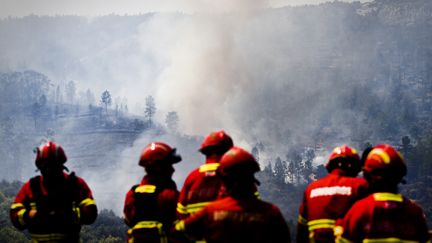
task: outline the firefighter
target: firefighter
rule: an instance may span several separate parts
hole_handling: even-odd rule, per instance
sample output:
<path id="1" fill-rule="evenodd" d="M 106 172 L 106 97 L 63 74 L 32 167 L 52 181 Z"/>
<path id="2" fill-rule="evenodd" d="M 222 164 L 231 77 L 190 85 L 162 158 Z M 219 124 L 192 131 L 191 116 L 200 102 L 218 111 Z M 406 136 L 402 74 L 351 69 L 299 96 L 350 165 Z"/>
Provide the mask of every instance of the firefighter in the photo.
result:
<path id="1" fill-rule="evenodd" d="M 125 222 L 130 228 L 128 231 L 128 242 L 166 242 L 170 241 L 169 231 L 173 226 L 173 224 L 176 219 L 176 206 L 179 194 L 175 182 L 171 179 L 174 172 L 173 164 L 177 163 L 181 161 L 180 155 L 176 154 L 176 149 L 164 143 L 158 142 L 153 142 L 145 147 L 140 156 L 139 165 L 145 168 L 146 175 L 142 179 L 140 184 L 134 186 L 128 191 L 125 199 L 124 212 L 124 218 Z"/>
<path id="2" fill-rule="evenodd" d="M 185 218 L 191 214 L 198 211 L 210 202 L 215 200 L 223 195 L 224 190 L 222 180 L 217 176 L 216 171 L 219 165 L 219 161 L 223 154 L 233 146 L 233 142 L 230 136 L 221 130 L 221 131 L 212 132 L 205 138 L 199 150 L 206 158 L 206 162 L 202 165 L 191 172 L 187 177 L 180 192 L 179 200 L 177 206 L 177 214 L 179 219 Z"/>
<path id="3" fill-rule="evenodd" d="M 73 172 L 68 174 L 63 171 L 68 169 L 63 164 L 68 160 L 62 146 L 50 141 L 40 147 L 35 149 L 36 155 L 35 164 L 42 175 L 33 177 L 25 183 L 18 193 L 10 209 L 10 217 L 12 222 L 15 227 L 21 230 L 27 229 L 31 236 L 33 242 L 80 242 L 79 236 L 81 225 L 93 223 L 97 216 L 97 208 L 91 191 L 85 181 Z"/>
<path id="4" fill-rule="evenodd" d="M 375 145 L 367 156 L 363 170 L 364 176 L 369 183 L 372 194 L 365 198 L 355 203 L 335 229 L 336 242 L 430 242 L 425 216 L 421 208 L 412 201 L 398 193 L 398 185 L 403 179 L 407 172 L 407 168 L 403 158 L 394 148 L 386 144 Z"/>
<path id="5" fill-rule="evenodd" d="M 208 242 L 290 242 L 290 236 L 289 229 L 278 207 L 270 203 L 264 202 L 255 196 L 258 181 L 255 179 L 254 174 L 260 170 L 259 165 L 253 156 L 248 152 L 238 147 L 232 147 L 221 159 L 217 172 L 220 176 L 226 188 L 227 196 L 223 198 L 207 204 L 203 209 L 182 220 L 176 224 L 175 230 L 183 232 L 193 240 L 204 238 Z"/>
<path id="6" fill-rule="evenodd" d="M 312 183 L 305 189 L 302 202 L 300 207 L 297 228 L 297 242 L 334 242 L 334 237 L 333 230 L 336 220 L 342 218 L 352 205 L 358 200 L 366 196 L 367 192 L 367 181 L 362 178 L 356 178 L 361 169 L 361 162 L 356 150 L 346 145 L 335 148 L 329 157 L 326 167 L 328 175 Z"/>

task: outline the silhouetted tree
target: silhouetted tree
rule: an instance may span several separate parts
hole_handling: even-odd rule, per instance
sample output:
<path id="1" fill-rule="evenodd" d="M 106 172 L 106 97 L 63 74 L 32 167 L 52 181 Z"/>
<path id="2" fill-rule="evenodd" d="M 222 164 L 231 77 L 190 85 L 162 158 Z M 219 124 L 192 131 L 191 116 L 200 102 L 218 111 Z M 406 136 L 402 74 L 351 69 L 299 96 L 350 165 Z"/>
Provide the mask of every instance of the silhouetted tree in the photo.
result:
<path id="1" fill-rule="evenodd" d="M 61 92 L 60 87 L 58 84 L 55 91 L 55 103 L 61 103 L 62 101 L 62 96 Z"/>
<path id="2" fill-rule="evenodd" d="M 294 176 L 293 174 L 294 182 L 294 183 L 299 184 L 301 180 L 301 176 L 303 173 L 302 162 L 302 158 L 300 154 L 297 150 L 298 149 L 291 149 L 286 156 L 287 161 L 289 161 L 292 165 Z"/>
<path id="3" fill-rule="evenodd" d="M 86 93 L 86 97 L 87 105 L 91 105 L 93 106 L 95 102 L 95 97 L 93 93 L 90 89 L 87 89 Z"/>
<path id="4" fill-rule="evenodd" d="M 287 164 L 287 174 L 288 182 L 293 183 L 295 182 L 296 175 L 296 171 L 294 170 L 296 170 L 293 162 L 288 161 Z"/>
<path id="5" fill-rule="evenodd" d="M 274 175 L 276 179 L 279 183 L 285 183 L 286 176 L 287 174 L 287 167 L 286 162 L 281 160 L 280 157 L 277 157 L 275 161 L 274 168 Z"/>
<path id="6" fill-rule="evenodd" d="M 147 118 L 150 125 L 151 127 L 152 123 L 152 119 L 156 112 L 156 107 L 154 99 L 151 95 L 149 96 L 147 96 L 146 100 L 145 109 L 144 113 L 146 118 Z"/>
<path id="7" fill-rule="evenodd" d="M 313 161 L 315 157 L 315 151 L 312 149 L 307 149 L 304 153 L 303 173 L 303 176 L 309 184 L 310 180 L 311 182 L 311 178 L 310 177 L 313 171 Z"/>
<path id="8" fill-rule="evenodd" d="M 47 101 L 47 99 L 45 95 L 41 95 L 37 101 L 33 103 L 32 107 L 31 108 L 31 114 L 34 120 L 34 126 L 36 130 L 37 128 L 37 120 L 40 119 L 41 116 L 43 112 L 46 107 Z"/>
<path id="9" fill-rule="evenodd" d="M 105 108 L 106 114 L 108 113 L 107 110 L 110 105 L 111 107 L 112 101 L 111 95 L 108 90 L 106 90 L 102 93 L 101 98 L 101 103 L 104 104 Z"/>
<path id="10" fill-rule="evenodd" d="M 402 142 L 402 153 L 403 151 L 404 155 L 407 155 L 410 151 L 410 150 L 412 147 L 411 142 L 411 138 L 410 140 L 409 136 L 403 136 L 401 140 Z"/>

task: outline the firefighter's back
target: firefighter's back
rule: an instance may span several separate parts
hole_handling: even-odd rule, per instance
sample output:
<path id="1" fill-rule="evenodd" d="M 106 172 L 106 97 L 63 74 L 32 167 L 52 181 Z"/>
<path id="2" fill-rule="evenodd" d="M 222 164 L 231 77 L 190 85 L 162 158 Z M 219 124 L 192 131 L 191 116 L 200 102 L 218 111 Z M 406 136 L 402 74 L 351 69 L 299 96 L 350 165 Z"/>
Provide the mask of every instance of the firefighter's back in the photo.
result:
<path id="1" fill-rule="evenodd" d="M 207 242 L 289 242 L 289 231 L 279 209 L 276 206 L 253 197 L 246 199 L 236 199 L 232 197 L 228 197 L 210 204 L 200 213 L 205 214 L 206 221 L 205 226 L 207 227 L 204 237 Z"/>

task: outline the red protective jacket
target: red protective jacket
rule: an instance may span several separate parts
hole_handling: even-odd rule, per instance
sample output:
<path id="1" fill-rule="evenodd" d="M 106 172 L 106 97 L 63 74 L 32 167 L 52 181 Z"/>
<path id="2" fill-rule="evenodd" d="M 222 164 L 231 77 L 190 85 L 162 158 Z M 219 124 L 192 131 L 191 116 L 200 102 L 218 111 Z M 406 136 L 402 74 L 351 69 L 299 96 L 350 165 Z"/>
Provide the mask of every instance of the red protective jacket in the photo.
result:
<path id="1" fill-rule="evenodd" d="M 92 195 L 91 191 L 83 179 L 74 175 L 74 173 L 68 174 L 64 173 L 64 180 L 58 182 L 54 185 L 46 185 L 43 176 L 37 176 L 25 183 L 18 193 L 10 209 L 10 217 L 12 222 L 15 227 L 21 230 L 28 229 L 34 242 L 54 241 L 57 242 L 79 242 L 79 233 L 82 224 L 88 224 L 93 223 L 97 215 L 97 208 Z M 29 217 L 29 212 L 33 209 L 37 210 L 35 217 L 31 219 Z"/>
<path id="2" fill-rule="evenodd" d="M 418 242 L 422 243 L 430 241 L 425 217 L 421 208 L 413 202 L 399 194 L 387 193 L 375 193 L 359 201 L 353 205 L 346 215 L 343 220 L 338 222 L 335 232 L 338 236 L 336 242 L 363 242 L 366 240 L 369 242 Z"/>
<path id="3" fill-rule="evenodd" d="M 367 195 L 367 183 L 365 179 L 343 176 L 343 172 L 339 169 L 335 169 L 325 177 L 312 183 L 305 189 L 302 203 L 300 207 L 297 229 L 297 242 L 301 243 L 308 242 L 334 242 L 333 228 L 337 219 L 343 218 L 345 214 L 354 203 Z"/>
<path id="4" fill-rule="evenodd" d="M 211 203 L 198 212 L 183 220 L 176 224 L 176 230 L 183 232 L 193 239 L 205 239 L 207 243 L 218 242 L 258 242 L 262 243 L 273 242 L 290 242 L 290 236 L 289 229 L 279 209 L 274 205 L 260 200 L 252 195 L 250 198 L 237 199 L 229 196 Z"/>
<path id="5" fill-rule="evenodd" d="M 179 192 L 177 190 L 175 182 L 171 179 L 162 181 L 157 178 L 147 175 L 142 180 L 140 184 L 132 187 L 128 192 L 126 196 L 124 208 L 124 215 L 126 224 L 131 228 L 128 233 L 129 242 L 165 242 L 171 238 L 167 234 L 172 227 L 176 218 L 176 206 Z"/>
<path id="6" fill-rule="evenodd" d="M 192 213 L 196 212 L 201 209 L 206 205 L 211 202 L 219 198 L 223 197 L 224 191 L 224 187 L 222 181 L 216 173 L 219 163 L 211 162 L 202 165 L 198 168 L 192 171 L 188 176 L 185 181 L 179 196 L 179 200 L 177 206 L 177 212 L 178 218 L 182 219 L 188 217 Z"/>

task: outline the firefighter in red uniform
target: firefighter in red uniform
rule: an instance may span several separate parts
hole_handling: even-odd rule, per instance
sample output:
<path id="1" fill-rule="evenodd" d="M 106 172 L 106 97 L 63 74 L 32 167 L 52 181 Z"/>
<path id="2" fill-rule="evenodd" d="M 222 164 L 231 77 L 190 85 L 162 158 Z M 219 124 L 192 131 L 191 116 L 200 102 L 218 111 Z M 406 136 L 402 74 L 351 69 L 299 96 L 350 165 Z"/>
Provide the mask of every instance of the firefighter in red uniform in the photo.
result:
<path id="1" fill-rule="evenodd" d="M 65 163 L 67 158 L 62 147 L 52 142 L 48 142 L 35 150 L 37 154 L 35 162 L 42 175 L 34 177 L 24 184 L 18 193 L 11 207 L 10 214 L 11 220 L 14 226 L 21 230 L 28 229 L 33 242 L 79 242 L 79 236 L 81 225 L 93 223 L 97 216 L 97 208 L 93 198 L 92 193 L 84 180 L 73 173 L 69 174 L 63 172 Z"/>
<path id="2" fill-rule="evenodd" d="M 398 185 L 403 179 L 407 172 L 407 168 L 403 158 L 395 149 L 386 144 L 381 144 L 374 147 L 367 156 L 363 170 L 364 176 L 369 183 L 372 194 L 365 198 L 355 203 L 335 229 L 336 242 L 411 242 L 430 242 L 425 216 L 421 208 L 412 201 L 398 193 Z"/>
<path id="3" fill-rule="evenodd" d="M 219 161 L 223 154 L 233 146 L 233 142 L 230 136 L 223 131 L 217 131 L 209 134 L 203 142 L 199 150 L 202 153 L 206 156 L 206 162 L 198 168 L 194 170 L 188 175 L 180 192 L 179 201 L 177 205 L 177 214 L 179 219 L 182 219 L 199 210 L 209 203 L 223 196 L 223 189 L 224 191 L 222 180 L 216 175 L 216 171 L 219 165 Z"/>
<path id="4" fill-rule="evenodd" d="M 181 157 L 176 154 L 176 149 L 164 143 L 158 142 L 154 142 L 145 147 L 140 157 L 139 164 L 145 168 L 146 174 L 139 185 L 133 186 L 128 192 L 126 196 L 124 208 L 124 218 L 125 222 L 130 228 L 128 231 L 128 242 L 167 242 L 171 241 L 170 236 L 167 234 L 172 227 L 176 218 L 176 206 L 179 194 L 175 182 L 171 179 L 174 172 L 173 164 L 181 161 Z"/>
<path id="5" fill-rule="evenodd" d="M 304 191 L 303 200 L 299 210 L 297 230 L 297 242 L 301 243 L 308 242 L 334 242 L 334 236 L 333 229 L 337 219 L 343 218 L 345 214 L 354 203 L 356 201 L 366 196 L 367 192 L 367 181 L 361 178 L 356 178 L 361 169 L 361 164 L 359 156 L 355 150 L 345 145 L 335 148 L 329 157 L 326 167 L 329 173 L 327 176 L 311 183 Z"/>
<path id="6" fill-rule="evenodd" d="M 275 205 L 262 201 L 255 196 L 257 179 L 253 175 L 260 170 L 259 165 L 252 155 L 241 148 L 233 147 L 221 158 L 217 172 L 221 177 L 226 188 L 228 196 L 210 203 L 201 210 L 182 220 L 176 224 L 175 229 L 185 233 L 192 239 L 199 239 L 204 238 L 208 243 L 217 242 L 266 242 L 290 242 L 290 236 L 289 229 L 279 209 Z"/>

